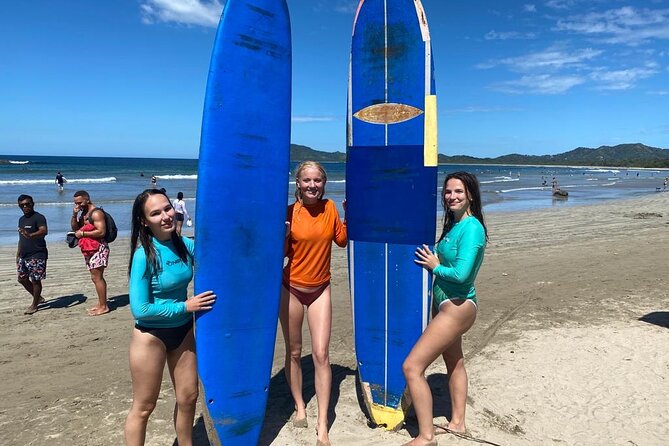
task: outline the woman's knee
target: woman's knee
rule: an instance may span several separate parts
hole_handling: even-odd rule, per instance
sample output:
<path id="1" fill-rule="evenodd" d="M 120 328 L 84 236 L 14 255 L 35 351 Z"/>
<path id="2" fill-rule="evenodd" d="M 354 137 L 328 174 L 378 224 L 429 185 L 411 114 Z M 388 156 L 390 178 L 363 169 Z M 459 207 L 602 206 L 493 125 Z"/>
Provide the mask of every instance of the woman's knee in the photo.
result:
<path id="1" fill-rule="evenodd" d="M 199 392 L 197 387 L 193 387 L 195 388 L 182 389 L 177 393 L 176 398 L 178 407 L 183 408 L 190 408 L 195 406 L 199 396 Z"/>
<path id="2" fill-rule="evenodd" d="M 153 412 L 156 406 L 156 401 L 144 401 L 140 402 L 134 401 L 130 412 L 136 416 L 144 420 L 148 420 L 148 419 Z"/>
<path id="3" fill-rule="evenodd" d="M 409 358 L 406 358 L 402 365 L 402 370 L 405 377 L 408 380 L 415 377 L 421 376 L 423 371 L 421 370 L 420 366 L 413 361 Z"/>
<path id="4" fill-rule="evenodd" d="M 301 360 L 302 348 L 302 344 L 300 343 L 291 343 L 288 350 L 289 354 L 291 360 L 300 362 L 299 361 Z"/>
<path id="5" fill-rule="evenodd" d="M 314 349 L 312 352 L 312 356 L 313 360 L 315 366 L 319 367 L 320 366 L 325 366 L 329 365 L 329 348 L 325 347 L 325 348 Z"/>

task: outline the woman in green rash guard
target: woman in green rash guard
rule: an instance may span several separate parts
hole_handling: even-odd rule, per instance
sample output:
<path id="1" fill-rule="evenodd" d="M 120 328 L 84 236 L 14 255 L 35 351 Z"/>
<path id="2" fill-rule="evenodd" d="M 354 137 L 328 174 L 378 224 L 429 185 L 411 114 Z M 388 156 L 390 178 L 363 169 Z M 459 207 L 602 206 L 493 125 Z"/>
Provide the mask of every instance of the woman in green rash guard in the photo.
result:
<path id="1" fill-rule="evenodd" d="M 444 222 L 442 234 L 433 252 L 425 245 L 416 249 L 416 263 L 431 271 L 434 277 L 433 298 L 433 318 L 405 360 L 403 368 L 419 425 L 419 435 L 404 446 L 437 446 L 434 433 L 431 391 L 424 374 L 428 366 L 441 355 L 444 359 L 448 373 L 448 382 L 451 399 L 452 416 L 447 427 L 450 431 L 465 433 L 465 412 L 468 383 L 462 348 L 462 335 L 471 328 L 477 316 L 477 303 L 474 282 L 482 262 L 487 238 L 487 231 L 482 212 L 480 188 L 475 176 L 466 172 L 457 172 L 448 175 L 444 182 L 442 201 L 444 208 Z"/>
<path id="2" fill-rule="evenodd" d="M 174 422 L 178 444 L 182 446 L 192 446 L 192 431 L 198 393 L 198 382 L 193 331 L 193 312 L 211 309 L 216 297 L 210 290 L 188 299 L 187 289 L 193 275 L 193 241 L 176 234 L 175 211 L 165 193 L 158 189 L 147 189 L 136 197 L 132 212 L 131 253 L 129 267 L 129 291 L 130 309 L 136 321 L 129 349 L 129 359 L 133 391 L 133 401 L 125 423 L 125 441 L 128 446 L 144 445 L 148 420 L 156 404 L 159 395 L 165 363 L 168 367 L 176 397 Z"/>

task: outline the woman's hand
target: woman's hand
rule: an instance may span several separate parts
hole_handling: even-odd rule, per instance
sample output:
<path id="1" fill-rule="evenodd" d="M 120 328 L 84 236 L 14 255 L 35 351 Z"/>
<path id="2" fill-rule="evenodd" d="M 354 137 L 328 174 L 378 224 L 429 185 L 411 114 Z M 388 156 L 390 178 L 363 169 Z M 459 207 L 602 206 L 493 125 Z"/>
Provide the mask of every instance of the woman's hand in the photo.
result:
<path id="1" fill-rule="evenodd" d="M 186 300 L 186 308 L 187 312 L 195 312 L 207 310 L 211 310 L 217 296 L 210 290 L 196 295 Z"/>
<path id="2" fill-rule="evenodd" d="M 285 221 L 285 225 L 286 229 L 285 234 L 285 238 L 287 238 L 290 236 L 291 226 L 291 222 L 289 221 Z"/>
<path id="3" fill-rule="evenodd" d="M 417 259 L 414 260 L 416 263 L 427 269 L 431 271 L 439 265 L 440 263 L 439 259 L 435 253 L 431 252 L 427 245 L 423 245 L 422 247 L 418 247 L 415 252 Z"/>

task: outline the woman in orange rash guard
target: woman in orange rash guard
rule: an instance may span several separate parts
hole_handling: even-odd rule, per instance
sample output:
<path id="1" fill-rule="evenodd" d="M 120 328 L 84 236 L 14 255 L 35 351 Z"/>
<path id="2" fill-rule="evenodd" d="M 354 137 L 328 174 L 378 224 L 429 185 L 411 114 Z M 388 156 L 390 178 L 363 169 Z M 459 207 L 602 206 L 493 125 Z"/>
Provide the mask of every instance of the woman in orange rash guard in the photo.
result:
<path id="1" fill-rule="evenodd" d="M 331 390 L 332 376 L 329 359 L 329 345 L 331 333 L 332 307 L 331 303 L 330 270 L 332 240 L 340 247 L 345 247 L 347 243 L 346 223 L 341 221 L 334 202 L 328 199 L 323 199 L 327 177 L 325 170 L 318 162 L 306 161 L 299 165 L 296 171 L 296 202 L 288 207 L 285 253 L 289 260 L 284 270 L 280 309 L 280 320 L 286 346 L 285 375 L 297 408 L 293 421 L 294 427 L 307 427 L 306 409 L 302 394 L 302 372 L 301 368 L 302 330 L 305 308 L 312 342 L 312 355 L 315 371 L 315 390 L 318 406 L 317 431 L 317 445 L 330 446 L 327 416 Z"/>

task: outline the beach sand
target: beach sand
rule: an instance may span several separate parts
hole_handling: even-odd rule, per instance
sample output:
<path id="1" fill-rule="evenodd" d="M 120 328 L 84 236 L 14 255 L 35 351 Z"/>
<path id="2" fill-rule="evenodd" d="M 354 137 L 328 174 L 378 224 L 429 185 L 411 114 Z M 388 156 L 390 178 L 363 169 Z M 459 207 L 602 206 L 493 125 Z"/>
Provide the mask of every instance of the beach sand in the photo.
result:
<path id="1" fill-rule="evenodd" d="M 667 250 L 669 246 L 669 194 L 660 193 L 634 200 L 582 207 L 554 208 L 538 212 L 488 215 L 490 241 L 477 283 L 480 308 L 477 322 L 465 337 L 464 344 L 470 383 L 466 422 L 472 437 L 501 445 L 661 445 L 669 439 L 669 279 L 667 273 Z M 106 274 L 113 312 L 101 317 L 87 317 L 85 310 L 97 300 L 79 251 L 52 243 L 44 294 L 49 302 L 33 316 L 22 315 L 30 297 L 14 279 L 14 247 L 0 248 L 0 349 L 0 428 L 3 445 L 121 445 L 124 420 L 131 402 L 131 385 L 126 358 L 132 326 L 127 294 L 127 239 L 113 243 L 111 265 Z M 333 377 L 330 436 L 334 445 L 400 445 L 417 432 L 415 417 L 410 416 L 406 427 L 395 433 L 369 426 L 356 392 L 356 373 L 345 250 L 335 248 L 333 260 L 333 330 L 331 346 Z M 308 402 L 309 429 L 295 429 L 289 421 L 293 406 L 283 375 L 283 342 L 279 329 L 267 414 L 260 445 L 314 445 L 316 406 L 308 333 L 304 347 L 305 397 Z M 149 423 L 147 445 L 173 445 L 175 438 L 171 420 L 174 399 L 166 372 L 159 403 Z M 435 424 L 445 424 L 450 410 L 444 363 L 438 361 L 427 370 L 435 399 Z M 478 443 L 446 434 L 437 436 L 440 444 L 469 445 Z M 209 445 L 200 416 L 195 427 L 197 445 Z"/>

